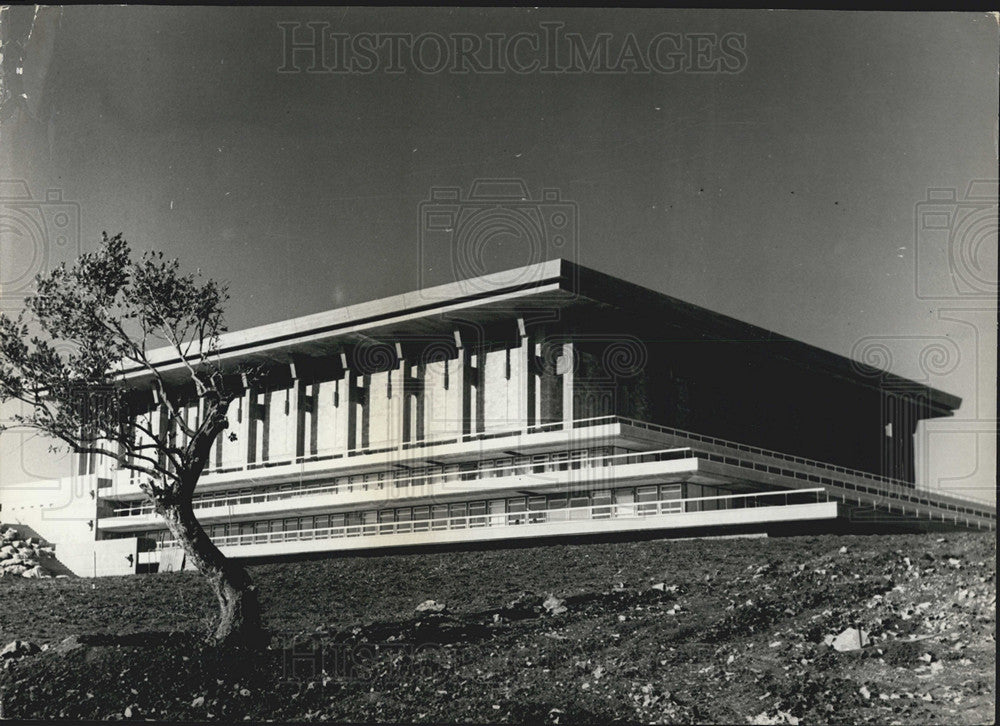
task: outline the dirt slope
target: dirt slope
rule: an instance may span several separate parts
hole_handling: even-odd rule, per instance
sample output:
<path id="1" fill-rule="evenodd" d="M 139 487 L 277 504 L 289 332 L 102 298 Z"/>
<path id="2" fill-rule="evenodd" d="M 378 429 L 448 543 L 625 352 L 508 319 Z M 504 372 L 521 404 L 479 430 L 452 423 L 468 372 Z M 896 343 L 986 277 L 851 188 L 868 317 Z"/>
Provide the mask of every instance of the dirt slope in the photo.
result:
<path id="1" fill-rule="evenodd" d="M 390 720 L 578 723 L 620 721 L 703 723 L 985 723 L 993 721 L 995 697 L 995 542 L 992 534 L 837 536 L 548 546 L 531 549 L 342 558 L 253 568 L 275 636 L 267 655 L 255 661 L 222 657 L 199 643 L 213 611 L 211 596 L 196 574 L 182 573 L 125 578 L 0 582 L 0 645 L 22 639 L 49 648 L 9 662 L 0 673 L 0 697 L 6 718 Z M 865 630 L 872 643 L 854 652 L 838 652 L 823 641 L 849 627 Z M 442 612 L 414 609 L 428 598 L 448 607 Z"/>

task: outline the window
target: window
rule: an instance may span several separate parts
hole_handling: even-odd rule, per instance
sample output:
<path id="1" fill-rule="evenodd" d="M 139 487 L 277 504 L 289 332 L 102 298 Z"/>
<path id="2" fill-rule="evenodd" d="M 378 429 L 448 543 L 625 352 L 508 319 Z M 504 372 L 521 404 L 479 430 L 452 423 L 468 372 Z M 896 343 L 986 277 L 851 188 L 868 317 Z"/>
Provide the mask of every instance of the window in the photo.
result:
<path id="1" fill-rule="evenodd" d="M 342 530 L 342 536 L 358 536 L 359 532 L 357 526 L 358 523 L 356 513 L 351 512 L 340 514 L 343 519 Z M 335 515 L 331 515 L 331 520 L 332 520 Z"/>
<path id="2" fill-rule="evenodd" d="M 467 509 L 467 505 L 464 503 L 457 503 L 449 505 L 450 515 L 453 521 L 451 527 L 458 528 L 464 528 L 469 526 L 467 518 L 468 514 Z"/>
<path id="3" fill-rule="evenodd" d="M 662 501 L 669 502 L 661 505 L 662 513 L 673 513 L 680 512 L 682 506 L 679 500 L 682 498 L 682 486 L 679 484 L 669 484 L 659 485 L 660 492 L 659 496 Z M 675 504 L 672 500 L 678 500 Z"/>
<path id="4" fill-rule="evenodd" d="M 548 521 L 561 521 L 568 518 L 568 514 L 565 510 L 567 506 L 567 495 L 563 494 L 555 494 L 547 496 Z"/>
<path id="5" fill-rule="evenodd" d="M 528 521 L 531 523 L 537 523 L 547 521 L 547 516 L 544 510 L 546 509 L 546 496 L 533 496 L 528 499 Z"/>
<path id="6" fill-rule="evenodd" d="M 698 499 L 704 495 L 702 486 L 697 484 L 686 484 L 686 498 L 691 499 Z M 685 508 L 687 512 L 695 512 L 702 511 L 702 502 L 696 501 L 688 501 Z"/>
<path id="7" fill-rule="evenodd" d="M 431 528 L 434 530 L 442 530 L 447 528 L 448 524 L 447 520 L 448 516 L 448 506 L 443 504 L 439 505 L 433 505 L 431 512 L 432 519 Z"/>
<path id="8" fill-rule="evenodd" d="M 588 496 L 584 495 L 582 496 L 575 496 L 570 498 L 569 503 L 570 510 L 568 515 L 572 519 L 590 519 L 590 511 L 587 509 L 590 504 L 590 500 Z"/>
<path id="9" fill-rule="evenodd" d="M 648 486 L 644 487 L 640 487 L 636 489 L 636 500 L 639 504 L 637 509 L 639 516 L 647 516 L 656 514 L 657 508 L 656 502 L 658 495 L 658 487 L 654 486 Z"/>
<path id="10" fill-rule="evenodd" d="M 630 489 L 617 489 L 613 491 L 614 501 L 613 513 L 615 517 L 632 517 L 636 515 L 636 508 L 634 504 L 635 499 L 634 490 Z"/>
<path id="11" fill-rule="evenodd" d="M 526 497 L 519 497 L 513 498 L 507 500 L 507 510 L 508 514 L 507 521 L 508 525 L 518 525 L 526 523 Z"/>
<path id="12" fill-rule="evenodd" d="M 501 526 L 506 524 L 506 519 L 504 515 L 506 512 L 506 502 L 503 498 L 496 500 L 490 500 L 488 509 L 489 515 L 488 522 L 489 526 Z"/>
<path id="13" fill-rule="evenodd" d="M 592 517 L 596 519 L 606 519 L 611 517 L 611 510 L 612 496 L 610 490 L 599 490 L 594 492 L 591 499 L 592 503 Z"/>
<path id="14" fill-rule="evenodd" d="M 485 501 L 478 501 L 469 504 L 469 509 L 470 527 L 482 527 L 486 525 L 486 520 L 485 516 L 487 511 L 487 506 Z"/>

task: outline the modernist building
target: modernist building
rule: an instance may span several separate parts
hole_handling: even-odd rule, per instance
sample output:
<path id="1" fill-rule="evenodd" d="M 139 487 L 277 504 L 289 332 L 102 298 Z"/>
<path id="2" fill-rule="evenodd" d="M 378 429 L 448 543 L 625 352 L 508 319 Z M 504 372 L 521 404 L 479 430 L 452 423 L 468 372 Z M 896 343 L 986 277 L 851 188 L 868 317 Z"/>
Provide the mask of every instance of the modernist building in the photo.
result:
<path id="1" fill-rule="evenodd" d="M 265 363 L 269 377 L 230 406 L 230 428 L 236 438 L 221 437 L 199 486 L 195 510 L 210 535 L 229 556 L 256 558 L 306 553 L 557 538 L 691 535 L 763 531 L 950 527 L 995 528 L 996 508 L 920 489 L 914 483 L 914 434 L 919 420 L 951 415 L 961 402 L 954 396 L 571 263 L 557 260 L 225 335 L 220 350 L 224 366 Z M 81 456 L 77 474 L 67 480 L 4 490 L 3 521 L 28 526 L 55 544 L 59 559 L 80 575 L 120 573 L 174 566 L 177 550 L 128 471 L 111 471 L 106 463 Z M 160 367 L 165 376 L 180 375 L 180 365 L 163 354 Z M 134 371 L 129 378 L 139 397 L 147 383 Z"/>

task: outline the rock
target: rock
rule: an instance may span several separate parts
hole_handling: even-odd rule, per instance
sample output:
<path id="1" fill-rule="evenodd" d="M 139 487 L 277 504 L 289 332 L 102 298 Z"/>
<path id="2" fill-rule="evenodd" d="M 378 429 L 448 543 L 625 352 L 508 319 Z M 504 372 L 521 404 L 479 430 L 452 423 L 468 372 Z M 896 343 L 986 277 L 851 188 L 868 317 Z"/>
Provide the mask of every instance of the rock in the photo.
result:
<path id="1" fill-rule="evenodd" d="M 76 635 L 72 635 L 65 638 L 55 647 L 55 651 L 61 655 L 65 655 L 69 653 L 80 649 L 85 646 Z"/>
<path id="2" fill-rule="evenodd" d="M 44 578 L 48 577 L 48 573 L 39 565 L 36 565 L 29 569 L 21 573 L 22 577 L 29 578 Z"/>
<path id="3" fill-rule="evenodd" d="M 205 701 L 205 696 L 199 696 L 194 699 L 191 703 L 191 707 L 200 707 L 204 705 Z"/>
<path id="4" fill-rule="evenodd" d="M 843 631 L 831 641 L 831 646 L 839 652 L 843 652 L 859 650 L 870 644 L 869 635 L 866 631 L 853 628 L 848 628 Z"/>
<path id="5" fill-rule="evenodd" d="M 0 658 L 5 659 L 19 658 L 25 656 L 30 655 L 39 651 L 39 647 L 35 644 L 29 641 L 14 640 L 4 647 L 0 652 Z"/>
<path id="6" fill-rule="evenodd" d="M 428 599 L 418 605 L 415 610 L 419 613 L 427 612 L 436 613 L 443 613 L 446 609 L 446 605 L 430 599 Z"/>
<path id="7" fill-rule="evenodd" d="M 527 591 L 522 591 L 516 598 L 507 604 L 505 609 L 513 613 L 520 613 L 527 614 L 533 612 L 542 605 L 542 598 L 534 593 Z"/>
<path id="8" fill-rule="evenodd" d="M 550 594 L 541 605 L 548 611 L 550 615 L 558 615 L 568 611 L 564 600 Z"/>
<path id="9" fill-rule="evenodd" d="M 662 582 L 651 585 L 651 589 L 655 590 L 664 591 L 666 587 L 665 583 L 663 582 Z"/>
<path id="10" fill-rule="evenodd" d="M 846 554 L 848 553 L 848 549 L 846 546 L 842 546 L 839 550 L 839 553 L 842 554 Z"/>
<path id="11" fill-rule="evenodd" d="M 867 687 L 863 685 L 859 690 L 860 695 L 867 700 L 871 698 L 871 693 Z"/>
<path id="12" fill-rule="evenodd" d="M 29 569 L 22 564 L 16 564 L 9 567 L 5 567 L 5 572 L 8 574 L 18 575 L 23 573 Z"/>

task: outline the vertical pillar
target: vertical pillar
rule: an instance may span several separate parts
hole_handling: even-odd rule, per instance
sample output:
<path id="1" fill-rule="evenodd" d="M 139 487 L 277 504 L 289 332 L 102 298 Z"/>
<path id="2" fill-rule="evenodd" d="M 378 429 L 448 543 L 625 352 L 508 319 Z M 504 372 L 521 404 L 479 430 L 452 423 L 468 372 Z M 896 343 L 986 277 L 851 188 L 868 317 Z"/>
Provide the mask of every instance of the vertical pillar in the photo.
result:
<path id="1" fill-rule="evenodd" d="M 345 377 L 347 406 L 348 438 L 348 450 L 368 448 L 369 443 L 369 413 L 368 398 L 370 394 L 370 375 L 362 374 L 348 368 Z M 346 354 L 342 354 L 343 359 L 346 365 Z"/>
<path id="2" fill-rule="evenodd" d="M 456 350 L 456 357 L 453 364 L 449 363 L 447 379 L 447 385 L 450 395 L 453 391 L 451 399 L 454 405 L 452 416 L 454 423 L 453 430 L 459 440 L 468 429 L 468 421 L 470 413 L 467 403 L 466 380 L 466 350 L 460 331 L 455 330 L 454 335 Z"/>
<path id="3" fill-rule="evenodd" d="M 395 359 L 393 366 L 387 371 L 388 418 L 388 444 L 395 447 L 401 445 L 405 440 L 405 426 L 403 418 L 406 397 L 405 382 L 406 363 L 401 344 L 397 341 L 394 345 Z"/>
<path id="4" fill-rule="evenodd" d="M 556 374 L 561 377 L 562 391 L 562 404 L 561 419 L 563 428 L 571 428 L 574 415 L 573 409 L 574 393 L 574 354 L 572 342 L 567 342 L 562 345 L 562 352 L 556 364 Z"/>
<path id="5" fill-rule="evenodd" d="M 463 347 L 459 356 L 459 367 L 462 372 L 462 412 L 461 417 L 463 434 L 475 434 L 482 430 L 481 423 L 483 415 L 482 409 L 483 403 L 483 382 L 482 371 L 484 367 L 482 359 L 482 347 L 478 346 L 475 354 L 467 347 Z"/>
<path id="6" fill-rule="evenodd" d="M 346 451 L 350 448 L 351 414 L 351 404 L 349 394 L 349 372 L 347 362 L 347 356 L 345 352 L 340 352 L 339 357 L 340 370 L 334 381 L 333 399 L 332 403 L 333 409 L 332 413 L 335 436 L 333 443 L 333 449 Z"/>
<path id="7" fill-rule="evenodd" d="M 241 467 L 250 462 L 253 443 L 251 439 L 250 410 L 253 393 L 245 373 L 242 377 L 242 393 L 239 399 L 233 403 L 237 405 L 236 416 L 236 427 L 237 439 L 235 443 L 237 455 L 233 464 Z"/>
<path id="8" fill-rule="evenodd" d="M 286 443 L 286 452 L 289 458 L 294 459 L 303 455 L 305 446 L 307 442 L 304 433 L 304 411 L 302 405 L 302 401 L 304 394 L 303 365 L 293 359 L 289 364 L 290 385 L 286 390 L 286 411 L 287 417 L 285 421 Z"/>
<path id="9" fill-rule="evenodd" d="M 518 373 L 517 405 L 516 414 L 520 431 L 525 433 L 531 424 L 532 410 L 534 395 L 534 377 L 530 363 L 530 343 L 523 318 L 516 318 L 518 347 L 511 354 L 511 363 L 516 369 Z"/>
<path id="10" fill-rule="evenodd" d="M 402 398 L 401 412 L 402 422 L 402 440 L 405 444 L 421 440 L 425 437 L 424 425 L 425 419 L 425 402 L 424 380 L 426 373 L 426 366 L 422 363 L 413 363 L 410 358 L 419 358 L 419 351 L 415 349 L 408 352 L 401 350 Z"/>
<path id="11" fill-rule="evenodd" d="M 248 422 L 247 463 L 257 463 L 267 461 L 269 456 L 269 424 L 271 392 L 258 390 L 255 386 L 248 389 L 246 415 Z M 259 433 L 261 444 L 259 449 L 257 443 Z"/>
<path id="12" fill-rule="evenodd" d="M 158 432 L 158 437 L 161 442 L 166 442 L 168 446 L 173 444 L 173 437 L 168 413 L 166 405 L 160 398 L 158 390 L 154 388 L 154 408 L 151 417 L 151 428 Z M 167 462 L 166 455 L 161 451 L 156 454 L 161 467 L 167 467 Z"/>

